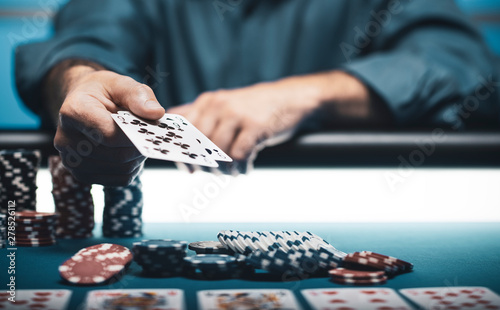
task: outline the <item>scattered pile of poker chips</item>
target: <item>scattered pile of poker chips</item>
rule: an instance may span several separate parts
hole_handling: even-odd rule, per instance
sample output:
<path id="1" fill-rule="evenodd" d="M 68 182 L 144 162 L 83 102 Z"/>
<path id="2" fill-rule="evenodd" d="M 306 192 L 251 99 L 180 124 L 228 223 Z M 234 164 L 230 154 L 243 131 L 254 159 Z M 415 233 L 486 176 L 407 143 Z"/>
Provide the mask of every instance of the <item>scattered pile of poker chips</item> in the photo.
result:
<path id="1" fill-rule="evenodd" d="M 221 244 L 235 252 L 242 254 L 248 254 L 258 250 L 265 252 L 272 251 L 278 249 L 286 252 L 290 250 L 298 251 L 300 250 L 307 251 L 311 249 L 317 251 L 321 249 L 327 249 L 335 260 L 341 261 L 347 254 L 335 248 L 325 240 L 318 236 L 310 232 L 284 231 L 244 232 L 228 230 L 223 230 L 218 233 L 217 237 Z"/>
<path id="2" fill-rule="evenodd" d="M 0 248 L 4 248 L 6 246 L 7 230 L 7 216 L 4 214 L 0 213 Z"/>
<path id="3" fill-rule="evenodd" d="M 182 241 L 167 239 L 155 239 L 153 240 L 145 240 L 133 243 L 132 251 L 134 255 L 134 260 L 142 267 L 143 275 L 154 277 L 171 277 L 183 275 L 184 269 L 184 260 L 188 243 L 186 241 Z"/>
<path id="4" fill-rule="evenodd" d="M 16 246 L 35 247 L 52 245 L 56 243 L 55 230 L 54 228 L 56 223 L 57 215 L 54 213 L 47 213 L 32 211 L 16 211 L 15 218 L 15 238 Z"/>
<path id="5" fill-rule="evenodd" d="M 130 264 L 133 258 L 131 251 L 127 248 L 119 245 L 108 243 L 104 243 L 85 248 L 79 251 L 69 259 L 59 266 L 59 273 L 64 280 L 70 283 L 80 285 L 96 285 L 113 282 L 119 278 Z"/>
<path id="6" fill-rule="evenodd" d="M 36 177 L 40 164 L 41 155 L 39 150 L 2 150 L 0 153 L 0 183 L 0 210 L 5 212 L 8 205 L 8 201 L 16 201 L 16 210 L 20 211 L 25 210 L 36 210 Z"/>
<path id="7" fill-rule="evenodd" d="M 138 175 L 130 185 L 123 187 L 104 187 L 104 191 L 105 203 L 103 213 L 102 233 L 104 237 L 142 237 L 142 215 L 143 203 L 142 184 Z"/>
<path id="8" fill-rule="evenodd" d="M 83 183 L 74 178 L 70 171 L 65 168 L 62 163 L 61 157 L 57 155 L 48 158 L 50 172 L 52 176 L 52 180 L 53 186 L 52 193 L 55 205 L 55 209 L 59 216 L 56 227 L 56 234 L 57 238 L 71 239 L 74 238 L 87 238 L 92 237 L 92 231 L 95 225 L 94 218 L 94 205 L 91 193 L 91 185 Z"/>

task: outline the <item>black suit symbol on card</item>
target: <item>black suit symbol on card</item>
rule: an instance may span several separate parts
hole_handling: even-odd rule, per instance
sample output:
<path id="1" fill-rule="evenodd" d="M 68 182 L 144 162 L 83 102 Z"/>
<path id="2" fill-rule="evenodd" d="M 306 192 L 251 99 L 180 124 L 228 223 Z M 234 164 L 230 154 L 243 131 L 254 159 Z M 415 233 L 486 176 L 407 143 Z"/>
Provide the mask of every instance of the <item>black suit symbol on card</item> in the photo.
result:
<path id="1" fill-rule="evenodd" d="M 155 138 L 156 138 L 163 141 L 163 142 L 170 143 L 172 140 L 173 139 L 169 137 L 159 136 L 155 136 Z"/>
<path id="2" fill-rule="evenodd" d="M 146 139 L 144 140 L 150 142 L 155 145 L 160 145 L 162 142 L 163 141 L 152 139 Z"/>
<path id="3" fill-rule="evenodd" d="M 158 148 L 156 148 L 152 149 L 166 155 L 167 153 L 168 155 L 169 150 Z"/>
<path id="4" fill-rule="evenodd" d="M 128 122 L 126 122 L 125 118 L 121 116 L 116 117 L 123 123 L 121 124 L 128 124 Z"/>
<path id="5" fill-rule="evenodd" d="M 182 136 L 178 135 L 173 132 L 170 131 L 166 133 L 166 136 L 172 138 L 177 139 L 181 138 L 180 139 L 184 138 Z"/>
<path id="6" fill-rule="evenodd" d="M 194 159 L 195 159 L 199 156 L 198 155 L 193 153 L 187 152 L 182 152 L 182 154 L 186 155 L 191 158 Z"/>
<path id="7" fill-rule="evenodd" d="M 154 135 L 154 132 L 149 131 L 146 129 L 144 128 L 142 128 L 138 130 L 139 133 L 149 135 Z"/>
<path id="8" fill-rule="evenodd" d="M 129 123 L 133 125 L 138 125 L 139 127 L 146 126 L 147 126 L 147 123 L 142 122 L 136 119 L 135 119 Z"/>
<path id="9" fill-rule="evenodd" d="M 173 130 L 176 128 L 174 127 L 173 127 L 165 123 L 161 123 L 157 126 L 160 128 L 169 130 Z"/>
<path id="10" fill-rule="evenodd" d="M 176 145 L 184 149 L 188 149 L 190 146 L 190 145 L 179 142 L 175 142 L 174 145 Z"/>

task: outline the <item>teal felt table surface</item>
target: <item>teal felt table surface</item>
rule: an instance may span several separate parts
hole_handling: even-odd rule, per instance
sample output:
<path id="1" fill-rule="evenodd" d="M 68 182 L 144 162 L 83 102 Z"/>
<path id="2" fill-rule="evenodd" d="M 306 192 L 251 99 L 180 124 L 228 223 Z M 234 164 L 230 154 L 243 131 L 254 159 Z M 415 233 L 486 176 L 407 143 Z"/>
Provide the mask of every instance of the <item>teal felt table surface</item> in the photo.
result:
<path id="1" fill-rule="evenodd" d="M 379 287 L 389 287 L 395 289 L 418 287 L 451 286 L 485 286 L 500 294 L 500 223 L 379 223 L 375 224 L 323 223 L 293 224 L 289 223 L 273 224 L 236 224 L 232 223 L 210 224 L 189 223 L 191 224 L 148 223 L 144 224 L 144 237 L 137 239 L 118 239 L 102 238 L 97 227 L 94 238 L 78 240 L 60 240 L 56 246 L 33 248 L 16 248 L 16 289 L 68 289 L 73 291 L 69 309 L 80 309 L 88 291 L 100 289 L 177 288 L 184 290 L 187 309 L 197 309 L 196 291 L 211 289 L 264 288 L 282 288 L 292 290 L 304 309 L 310 309 L 299 291 L 310 288 L 335 288 L 348 287 L 330 282 L 328 278 L 312 278 L 285 282 L 264 272 L 259 272 L 250 278 L 212 281 L 181 278 L 147 278 L 140 275 L 140 266 L 133 262 L 126 274 L 116 283 L 99 286 L 74 286 L 65 284 L 61 279 L 58 272 L 58 266 L 82 248 L 100 243 L 109 242 L 131 247 L 133 242 L 138 240 L 164 238 L 191 241 L 216 240 L 217 231 L 228 229 L 247 231 L 284 230 L 310 231 L 319 235 L 344 252 L 369 250 L 397 257 L 414 263 L 414 272 L 397 276 Z M 8 249 L 0 249 L 0 276 L 3 290 L 8 282 Z"/>

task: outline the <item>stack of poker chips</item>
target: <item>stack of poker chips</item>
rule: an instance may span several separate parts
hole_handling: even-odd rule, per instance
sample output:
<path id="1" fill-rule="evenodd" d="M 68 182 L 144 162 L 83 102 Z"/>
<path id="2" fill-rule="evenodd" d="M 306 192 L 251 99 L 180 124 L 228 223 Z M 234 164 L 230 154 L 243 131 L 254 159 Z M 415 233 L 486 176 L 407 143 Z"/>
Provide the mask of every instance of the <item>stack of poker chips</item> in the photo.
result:
<path id="1" fill-rule="evenodd" d="M 153 240 L 145 240 L 133 243 L 133 247 L 132 251 L 134 255 L 134 260 L 142 267 L 143 275 L 154 277 L 173 277 L 182 275 L 184 270 L 183 260 L 186 256 L 187 243 L 188 242 L 168 239 L 157 239 Z"/>
<path id="2" fill-rule="evenodd" d="M 72 174 L 63 165 L 60 156 L 49 156 L 49 169 L 51 173 L 53 186 L 52 193 L 55 205 L 55 209 L 59 216 L 56 227 L 56 234 L 58 238 L 70 239 L 75 238 L 87 238 L 92 237 L 92 231 L 95 225 L 94 218 L 94 205 L 91 193 L 91 185 L 83 183 L 74 178 Z"/>
<path id="3" fill-rule="evenodd" d="M 113 187 L 105 186 L 104 191 L 105 203 L 103 213 L 102 231 L 104 237 L 142 237 L 142 214 L 143 204 L 142 184 L 138 175 L 130 185 L 122 187 Z"/>
<path id="4" fill-rule="evenodd" d="M 0 213 L 0 248 L 2 248 L 6 246 L 7 230 L 7 218 L 5 214 Z"/>
<path id="5" fill-rule="evenodd" d="M 49 246 L 56 243 L 55 230 L 54 228 L 56 224 L 57 215 L 54 213 L 47 213 L 32 211 L 16 211 L 15 218 L 15 246 L 21 246 L 30 247 Z"/>
<path id="6" fill-rule="evenodd" d="M 198 255 L 185 257 L 184 261 L 186 273 L 191 276 L 196 275 L 196 271 L 200 271 L 203 277 L 207 279 L 222 279 L 234 277 L 238 277 L 240 275 L 241 267 L 236 257 L 223 254 L 196 254 Z"/>
<path id="7" fill-rule="evenodd" d="M 0 211 L 6 212 L 9 201 L 15 201 L 16 206 L 16 210 L 20 211 L 25 210 L 36 210 L 36 177 L 40 164 L 41 153 L 37 150 L 2 150 L 0 153 Z"/>

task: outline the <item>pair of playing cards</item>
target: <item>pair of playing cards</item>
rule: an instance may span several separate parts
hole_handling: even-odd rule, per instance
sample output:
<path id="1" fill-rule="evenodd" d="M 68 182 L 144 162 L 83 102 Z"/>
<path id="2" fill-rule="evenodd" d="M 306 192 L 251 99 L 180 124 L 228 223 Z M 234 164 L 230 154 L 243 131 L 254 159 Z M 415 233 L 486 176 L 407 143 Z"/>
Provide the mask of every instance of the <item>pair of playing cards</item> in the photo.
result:
<path id="1" fill-rule="evenodd" d="M 163 160 L 186 163 L 196 165 L 212 167 L 218 167 L 218 161 L 232 162 L 232 159 L 219 148 L 193 125 L 182 116 L 174 114 L 166 114 L 160 119 L 156 121 L 149 121 L 138 117 L 127 111 L 119 111 L 118 113 L 110 115 L 140 152 L 146 157 Z"/>
<path id="2" fill-rule="evenodd" d="M 343 288 L 341 289 L 312 289 L 302 290 L 303 295 L 313 309 L 320 310 L 346 309 L 375 310 L 385 309 L 398 310 L 410 310 L 414 308 L 409 304 L 392 289 L 380 288 L 375 289 L 369 288 Z M 485 287 L 434 287 L 432 288 L 418 288 L 404 289 L 400 290 L 401 294 L 410 300 L 421 309 L 432 310 L 440 310 L 451 309 L 455 310 L 488 309 L 500 309 L 500 296 Z"/>

